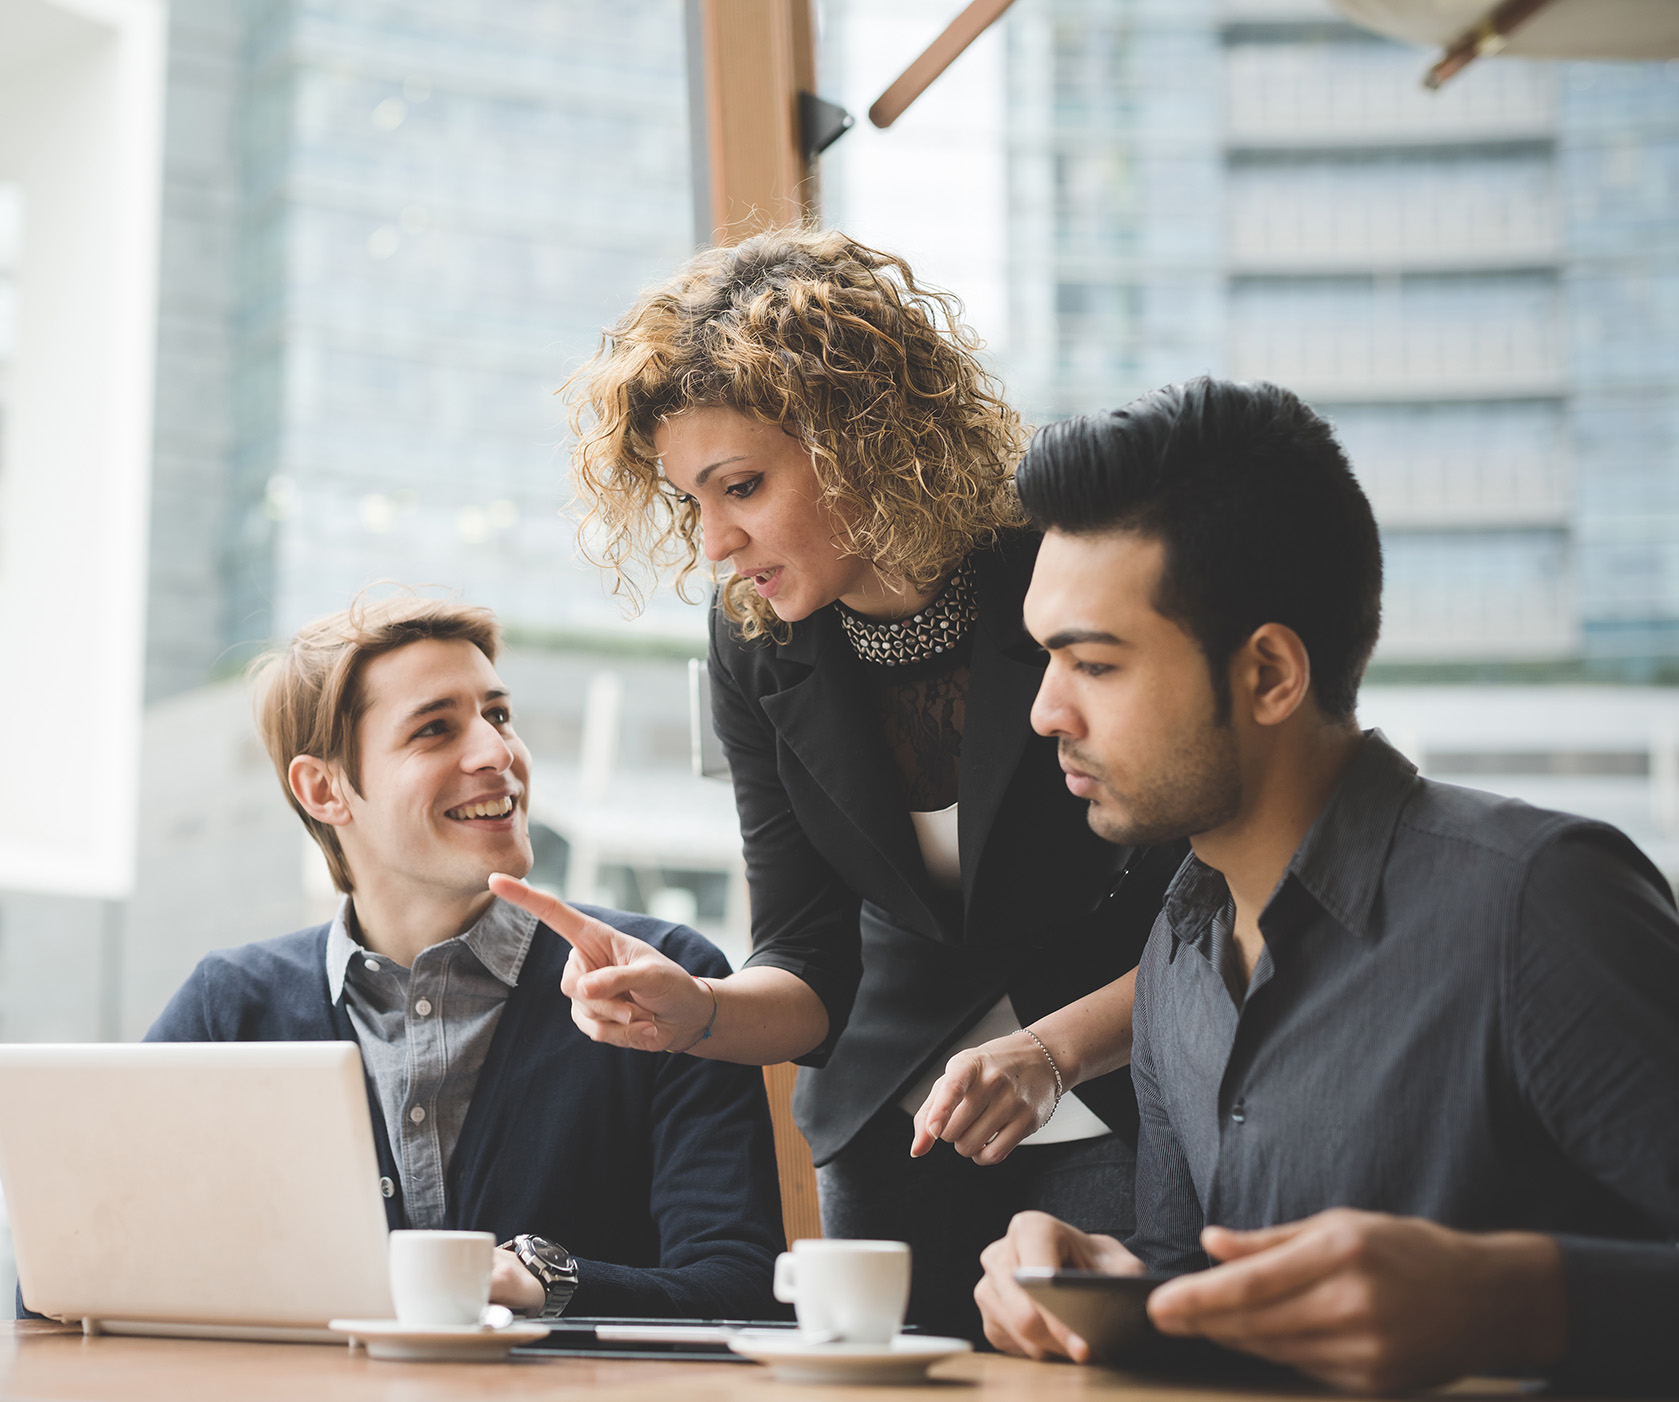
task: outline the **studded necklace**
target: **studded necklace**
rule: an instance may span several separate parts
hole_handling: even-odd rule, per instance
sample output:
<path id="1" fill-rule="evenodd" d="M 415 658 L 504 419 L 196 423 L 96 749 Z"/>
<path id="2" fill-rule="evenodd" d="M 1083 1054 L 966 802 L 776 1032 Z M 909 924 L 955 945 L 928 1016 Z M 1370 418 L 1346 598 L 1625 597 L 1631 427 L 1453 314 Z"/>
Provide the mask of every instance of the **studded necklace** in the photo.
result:
<path id="1" fill-rule="evenodd" d="M 841 625 L 860 661 L 893 668 L 924 661 L 951 650 L 967 635 L 978 614 L 978 602 L 971 562 L 964 560 L 937 597 L 915 616 L 889 623 L 865 619 L 842 604 L 837 605 Z"/>

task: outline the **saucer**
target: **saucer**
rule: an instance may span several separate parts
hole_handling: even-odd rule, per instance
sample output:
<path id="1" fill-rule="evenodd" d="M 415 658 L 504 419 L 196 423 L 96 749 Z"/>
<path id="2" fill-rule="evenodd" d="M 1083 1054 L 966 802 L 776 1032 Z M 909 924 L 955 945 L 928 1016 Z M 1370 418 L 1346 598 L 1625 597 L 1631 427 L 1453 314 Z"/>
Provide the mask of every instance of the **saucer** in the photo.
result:
<path id="1" fill-rule="evenodd" d="M 504 1360 L 512 1348 L 547 1337 L 548 1327 L 540 1323 L 518 1321 L 497 1330 L 476 1325 L 434 1326 L 406 1326 L 394 1319 L 376 1320 L 333 1319 L 328 1326 L 332 1332 L 347 1336 L 352 1346 L 360 1342 L 371 1358 L 392 1361 L 426 1361 L 496 1362 Z"/>
<path id="2" fill-rule="evenodd" d="M 735 1352 L 769 1367 L 776 1378 L 784 1382 L 842 1384 L 901 1384 L 921 1382 L 932 1364 L 972 1351 L 972 1344 L 962 1339 L 900 1334 L 889 1344 L 809 1343 L 789 1331 L 741 1330 L 730 1335 L 729 1345 Z"/>

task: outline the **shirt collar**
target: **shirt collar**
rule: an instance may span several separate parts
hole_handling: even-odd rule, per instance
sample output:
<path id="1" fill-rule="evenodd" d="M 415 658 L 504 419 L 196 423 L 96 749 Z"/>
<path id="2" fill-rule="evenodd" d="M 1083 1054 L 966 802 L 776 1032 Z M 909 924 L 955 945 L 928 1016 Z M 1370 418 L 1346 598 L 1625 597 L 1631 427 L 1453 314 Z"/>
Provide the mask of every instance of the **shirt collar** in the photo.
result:
<path id="1" fill-rule="evenodd" d="M 347 895 L 341 898 L 328 934 L 325 954 L 326 972 L 331 1002 L 336 1005 L 342 997 L 349 960 L 364 955 L 365 951 L 349 932 L 348 919 L 350 900 Z"/>
<path id="2" fill-rule="evenodd" d="M 1415 765 L 1389 743 L 1380 730 L 1367 731 L 1336 790 L 1295 853 L 1288 871 L 1338 924 L 1354 936 L 1368 937 L 1370 913 L 1378 894 L 1389 848 L 1403 809 L 1419 782 Z"/>
<path id="3" fill-rule="evenodd" d="M 1402 810 L 1418 781 L 1416 767 L 1389 743 L 1380 730 L 1367 731 L 1335 791 L 1297 849 L 1265 910 L 1270 911 L 1291 876 L 1343 928 L 1359 938 L 1369 935 L 1369 916 L 1379 889 L 1386 856 Z M 1164 909 L 1173 938 L 1181 944 L 1201 945 L 1208 939 L 1211 923 L 1231 899 L 1223 875 L 1191 855 L 1166 891 Z"/>
<path id="4" fill-rule="evenodd" d="M 487 971 L 510 988 L 516 986 L 538 922 L 536 917 L 497 897 L 474 925 L 457 938 L 467 946 Z M 342 897 L 327 937 L 325 961 L 331 1003 L 337 1004 L 343 995 L 347 969 L 352 958 L 366 957 L 367 952 L 349 930 L 350 896 Z"/>
<path id="5" fill-rule="evenodd" d="M 460 937 L 489 972 L 510 988 L 516 986 L 538 922 L 537 917 L 497 897 L 477 923 Z"/>
<path id="6" fill-rule="evenodd" d="M 1169 884 L 1164 899 L 1164 913 L 1175 942 L 1198 947 L 1210 959 L 1210 933 L 1212 922 L 1230 902 L 1229 890 L 1222 874 L 1204 863 L 1192 852 Z"/>

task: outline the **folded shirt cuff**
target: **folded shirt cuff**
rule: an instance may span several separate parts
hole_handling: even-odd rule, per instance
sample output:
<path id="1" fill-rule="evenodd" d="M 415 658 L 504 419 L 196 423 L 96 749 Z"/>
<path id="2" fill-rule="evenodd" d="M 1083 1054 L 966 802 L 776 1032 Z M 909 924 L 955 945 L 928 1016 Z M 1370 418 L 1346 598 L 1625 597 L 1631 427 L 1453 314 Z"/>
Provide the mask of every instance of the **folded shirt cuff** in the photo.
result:
<path id="1" fill-rule="evenodd" d="M 795 1065 L 821 1068 L 826 1064 L 839 1037 L 844 1030 L 856 992 L 855 985 L 847 987 L 843 982 L 796 955 L 768 946 L 750 955 L 741 968 L 766 967 L 782 969 L 803 980 L 823 1002 L 828 1021 L 827 1033 L 823 1041 L 804 1055 L 793 1059 Z"/>

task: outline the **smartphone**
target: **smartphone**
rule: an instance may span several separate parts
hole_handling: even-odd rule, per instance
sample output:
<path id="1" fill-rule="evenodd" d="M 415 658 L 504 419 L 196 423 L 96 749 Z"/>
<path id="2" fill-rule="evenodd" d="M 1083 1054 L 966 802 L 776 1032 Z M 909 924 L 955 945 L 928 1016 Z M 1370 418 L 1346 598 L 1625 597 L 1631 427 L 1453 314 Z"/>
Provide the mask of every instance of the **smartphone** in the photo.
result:
<path id="1" fill-rule="evenodd" d="M 1115 1362 L 1149 1353 L 1161 1338 L 1147 1317 L 1146 1300 L 1156 1287 L 1172 1277 L 1164 1275 L 1122 1276 L 1093 1271 L 1043 1268 L 1019 1268 L 1013 1277 L 1033 1301 L 1087 1342 L 1098 1361 Z"/>

